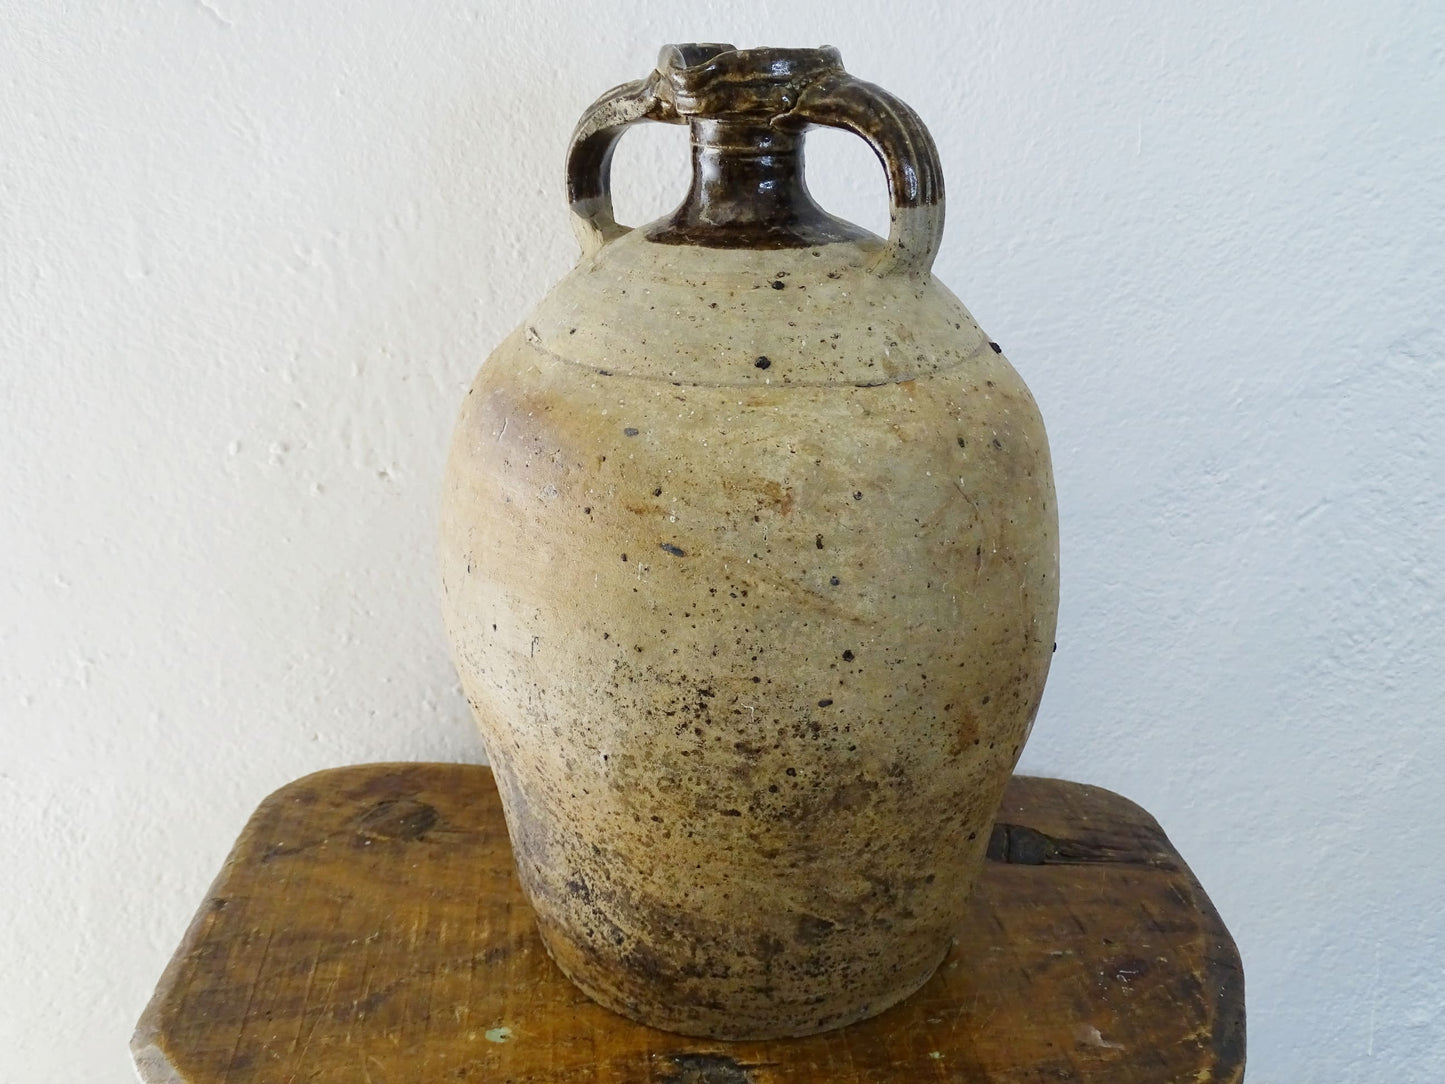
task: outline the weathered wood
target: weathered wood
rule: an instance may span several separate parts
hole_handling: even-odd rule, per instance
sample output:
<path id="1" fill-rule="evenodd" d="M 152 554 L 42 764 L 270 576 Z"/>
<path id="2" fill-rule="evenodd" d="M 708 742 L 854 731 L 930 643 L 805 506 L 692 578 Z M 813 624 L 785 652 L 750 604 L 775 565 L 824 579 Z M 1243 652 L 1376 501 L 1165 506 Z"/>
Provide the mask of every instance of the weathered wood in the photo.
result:
<path id="1" fill-rule="evenodd" d="M 684 1038 L 636 1025 L 588 1001 L 549 962 L 516 880 L 500 807 L 489 769 L 467 765 L 393 764 L 337 769 L 301 779 L 266 799 L 247 825 L 157 988 L 132 1041 L 143 1081 L 192 1084 L 430 1084 L 434 1082 L 654 1082 L 658 1084 L 778 1084 L 795 1081 L 1089 1081 L 1150 1084 L 1242 1080 L 1245 1030 L 1242 970 L 1234 944 L 1203 891 L 1153 819 L 1133 803 L 1101 789 L 1053 780 L 1018 777 L 1010 784 L 966 927 L 936 975 L 915 996 L 872 1020 L 806 1039 L 732 1043 Z"/>

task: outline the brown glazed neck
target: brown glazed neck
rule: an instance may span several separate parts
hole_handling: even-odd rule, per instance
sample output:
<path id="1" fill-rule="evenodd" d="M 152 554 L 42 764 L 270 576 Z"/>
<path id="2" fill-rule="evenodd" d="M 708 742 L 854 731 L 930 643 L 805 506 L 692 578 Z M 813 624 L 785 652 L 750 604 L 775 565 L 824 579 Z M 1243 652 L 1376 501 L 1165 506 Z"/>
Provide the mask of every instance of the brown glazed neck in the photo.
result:
<path id="1" fill-rule="evenodd" d="M 862 238 L 864 232 L 828 214 L 810 197 L 804 177 L 802 132 L 778 130 L 760 116 L 737 115 L 726 117 L 689 117 L 692 140 L 692 179 L 686 199 L 672 215 L 648 228 L 647 239 L 659 243 L 700 245 L 710 247 L 772 248 L 804 247 Z"/>
<path id="2" fill-rule="evenodd" d="M 802 124 L 778 123 L 794 105 L 802 88 L 818 78 L 843 71 L 836 49 L 734 49 L 731 45 L 693 44 L 664 48 L 657 73 L 673 117 L 690 125 L 693 173 L 687 198 L 671 216 L 647 228 L 646 237 L 654 242 L 715 247 L 770 248 L 804 247 L 865 237 L 865 232 L 827 214 L 810 196 L 803 176 Z"/>

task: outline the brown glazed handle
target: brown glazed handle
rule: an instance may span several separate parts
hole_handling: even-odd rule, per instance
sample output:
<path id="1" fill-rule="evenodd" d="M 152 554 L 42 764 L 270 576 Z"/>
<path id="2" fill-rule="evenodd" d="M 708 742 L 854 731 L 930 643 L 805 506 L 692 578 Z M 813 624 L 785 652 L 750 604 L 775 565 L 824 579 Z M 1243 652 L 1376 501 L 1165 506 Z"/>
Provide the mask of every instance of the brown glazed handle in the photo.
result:
<path id="1" fill-rule="evenodd" d="M 589 106 L 574 132 L 566 163 L 567 192 L 574 229 L 585 257 L 593 254 L 609 241 L 627 232 L 614 218 L 610 184 L 611 159 L 618 140 L 627 127 L 644 119 L 683 124 L 692 116 L 761 115 L 780 130 L 801 131 L 812 125 L 840 128 L 861 136 L 874 150 L 886 170 L 891 206 L 889 239 L 873 266 L 879 273 L 928 274 L 940 245 L 944 219 L 943 177 L 936 146 L 917 114 L 897 97 L 844 71 L 835 49 L 735 51 L 730 45 L 697 44 L 665 47 L 658 67 L 645 79 L 617 86 Z"/>
<path id="2" fill-rule="evenodd" d="M 648 78 L 620 85 L 605 93 L 587 109 L 574 131 L 566 162 L 567 195 L 571 211 L 573 229 L 585 257 L 593 254 L 609 241 L 628 231 L 614 219 L 610 180 L 611 162 L 617 142 L 628 126 L 643 120 L 679 121 L 675 113 L 657 94 L 661 75 L 655 70 Z"/>
<path id="3" fill-rule="evenodd" d="M 945 209 L 943 174 L 935 143 L 918 115 L 900 99 L 879 87 L 838 70 L 806 86 L 785 120 L 843 129 L 862 137 L 872 148 L 886 171 L 891 206 L 889 240 L 874 267 L 882 273 L 928 274 L 942 242 Z"/>

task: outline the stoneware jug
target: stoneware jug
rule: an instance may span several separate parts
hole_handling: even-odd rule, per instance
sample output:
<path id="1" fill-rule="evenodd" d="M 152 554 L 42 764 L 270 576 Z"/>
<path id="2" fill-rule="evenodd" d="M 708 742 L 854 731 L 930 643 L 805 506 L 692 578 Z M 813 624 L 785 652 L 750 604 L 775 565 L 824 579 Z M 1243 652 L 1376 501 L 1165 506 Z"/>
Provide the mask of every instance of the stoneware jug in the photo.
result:
<path id="1" fill-rule="evenodd" d="M 456 664 L 495 769 L 520 876 L 552 958 L 581 989 L 602 1004 L 658 1028 L 718 1038 L 796 1037 L 878 1014 L 923 984 L 950 949 L 1006 783 L 1037 712 L 1050 660 L 1057 604 L 1057 514 L 1044 428 L 1029 390 L 966 309 L 930 272 L 943 230 L 943 185 L 936 148 L 916 114 L 895 97 L 844 72 L 837 50 L 668 46 L 651 76 L 605 93 L 580 120 L 565 169 L 581 260 L 481 368 L 461 411 L 446 472 L 441 551 L 445 617 Z M 610 156 L 624 128 L 645 119 L 690 126 L 694 176 L 683 204 L 666 219 L 631 229 L 614 222 L 609 187 Z M 885 167 L 892 208 L 886 241 L 822 211 L 803 183 L 802 132 L 821 124 L 865 138 Z"/>

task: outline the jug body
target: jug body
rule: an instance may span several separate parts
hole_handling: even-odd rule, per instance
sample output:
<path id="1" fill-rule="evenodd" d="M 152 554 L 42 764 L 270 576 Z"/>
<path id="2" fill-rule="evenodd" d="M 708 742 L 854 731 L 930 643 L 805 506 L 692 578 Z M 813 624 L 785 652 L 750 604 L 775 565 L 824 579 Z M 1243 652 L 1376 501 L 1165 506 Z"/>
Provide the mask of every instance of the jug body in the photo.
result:
<path id="1" fill-rule="evenodd" d="M 1004 788 L 1039 706 L 1052 649 L 1057 599 L 1057 522 L 1047 443 L 1035 403 L 1014 369 L 928 269 L 941 227 L 941 186 L 930 142 L 914 118 L 878 135 L 876 117 L 907 108 L 843 74 L 832 52 L 691 47 L 674 48 L 651 79 L 605 95 L 578 127 L 568 176 L 584 258 L 482 367 L 460 413 L 446 474 L 441 555 L 445 615 L 455 660 L 499 782 L 520 876 L 553 959 L 592 998 L 655 1027 L 727 1039 L 810 1034 L 878 1013 L 923 984 L 950 947 Z M 647 117 L 694 123 L 694 193 L 670 219 L 628 231 L 611 222 L 605 163 L 620 128 Z M 808 123 L 843 123 L 882 148 L 894 202 L 894 235 L 880 240 L 817 210 L 802 184 L 799 130 Z M 795 117 L 780 124 L 775 100 L 780 93 Z"/>

